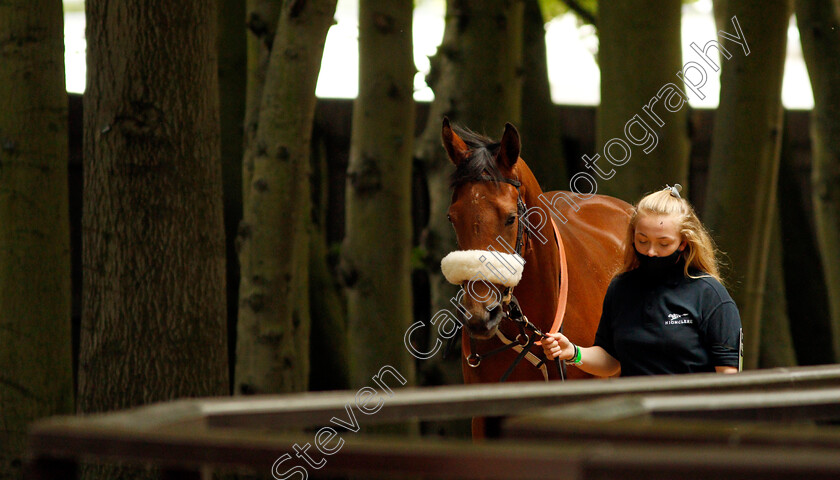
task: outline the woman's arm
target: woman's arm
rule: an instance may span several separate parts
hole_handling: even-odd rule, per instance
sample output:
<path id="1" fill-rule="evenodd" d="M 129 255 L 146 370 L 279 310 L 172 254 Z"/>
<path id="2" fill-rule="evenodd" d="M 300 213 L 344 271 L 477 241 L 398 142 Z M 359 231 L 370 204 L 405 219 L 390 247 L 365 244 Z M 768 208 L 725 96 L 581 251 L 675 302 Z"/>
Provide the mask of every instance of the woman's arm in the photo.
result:
<path id="1" fill-rule="evenodd" d="M 620 363 L 602 348 L 597 346 L 587 348 L 578 347 L 581 357 L 581 364 L 576 366 L 585 372 L 593 375 L 605 377 L 614 375 L 620 371 Z M 541 341 L 544 352 L 548 358 L 552 358 L 556 357 L 562 360 L 569 360 L 573 358 L 575 354 L 575 346 L 563 334 L 555 333 L 543 338 Z"/>
<path id="2" fill-rule="evenodd" d="M 738 373 L 738 369 L 737 367 L 729 366 L 715 366 L 715 369 L 717 373 L 722 373 L 727 374 Z"/>

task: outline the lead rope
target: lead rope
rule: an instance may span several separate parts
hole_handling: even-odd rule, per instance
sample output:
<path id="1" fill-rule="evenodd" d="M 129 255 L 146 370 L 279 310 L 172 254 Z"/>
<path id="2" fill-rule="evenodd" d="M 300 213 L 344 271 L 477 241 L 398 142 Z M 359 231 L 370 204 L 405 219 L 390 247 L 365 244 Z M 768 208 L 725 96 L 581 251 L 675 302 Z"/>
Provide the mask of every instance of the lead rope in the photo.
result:
<path id="1" fill-rule="evenodd" d="M 518 345 L 513 348 L 519 349 L 520 353 L 502 377 L 501 382 L 504 382 L 516 366 L 522 359 L 527 357 L 532 364 L 541 370 L 546 381 L 550 380 L 545 366 L 546 358 L 541 359 L 529 352 L 530 348 L 535 342 L 537 337 L 544 339 L 547 335 L 527 319 L 520 309 L 518 301 L 512 294 L 512 287 L 507 287 L 503 301 L 508 310 L 505 315 L 518 324 L 523 335 L 525 335 L 524 328 L 530 329 L 534 334 L 533 338 L 529 338 L 525 348 L 521 348 L 517 338 Z M 564 250 L 560 234 L 556 224 L 549 214 L 549 216 L 555 235 L 561 260 L 561 290 L 555 322 L 552 328 L 562 332 L 562 318 L 565 311 L 566 294 L 568 286 L 568 281 Z M 516 251 L 521 254 L 524 243 L 522 215 L 527 211 L 524 203 L 518 196 L 517 207 L 519 220 Z M 565 382 L 565 364 L 555 357 L 554 362 L 561 380 Z M 504 344 L 515 344 L 504 336 L 498 329 L 496 334 Z M 519 185 L 514 184 L 518 193 Z"/>

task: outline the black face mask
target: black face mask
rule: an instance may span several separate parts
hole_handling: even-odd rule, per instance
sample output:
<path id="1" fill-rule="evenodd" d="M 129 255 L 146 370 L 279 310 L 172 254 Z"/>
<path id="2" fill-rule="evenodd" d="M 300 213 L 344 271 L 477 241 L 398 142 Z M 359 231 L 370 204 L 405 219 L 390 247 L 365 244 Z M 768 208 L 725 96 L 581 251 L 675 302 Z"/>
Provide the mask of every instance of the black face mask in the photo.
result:
<path id="1" fill-rule="evenodd" d="M 642 254 L 636 250 L 635 253 L 640 263 L 639 270 L 642 272 L 650 274 L 662 273 L 675 266 L 681 257 L 682 252 L 679 248 L 671 254 L 665 257 L 652 257 Z"/>

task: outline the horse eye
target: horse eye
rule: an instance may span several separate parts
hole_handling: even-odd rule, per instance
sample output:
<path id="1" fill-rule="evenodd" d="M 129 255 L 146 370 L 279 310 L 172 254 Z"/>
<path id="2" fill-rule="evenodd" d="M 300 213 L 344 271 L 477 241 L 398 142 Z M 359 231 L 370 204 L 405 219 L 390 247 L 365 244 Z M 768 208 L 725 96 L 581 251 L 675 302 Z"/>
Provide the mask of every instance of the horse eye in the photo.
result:
<path id="1" fill-rule="evenodd" d="M 506 226 L 512 225 L 516 219 L 516 214 L 512 213 L 511 215 L 510 213 L 505 223 Z"/>
<path id="2" fill-rule="evenodd" d="M 451 224 L 452 222 L 452 220 L 451 215 L 447 214 L 447 219 Z"/>

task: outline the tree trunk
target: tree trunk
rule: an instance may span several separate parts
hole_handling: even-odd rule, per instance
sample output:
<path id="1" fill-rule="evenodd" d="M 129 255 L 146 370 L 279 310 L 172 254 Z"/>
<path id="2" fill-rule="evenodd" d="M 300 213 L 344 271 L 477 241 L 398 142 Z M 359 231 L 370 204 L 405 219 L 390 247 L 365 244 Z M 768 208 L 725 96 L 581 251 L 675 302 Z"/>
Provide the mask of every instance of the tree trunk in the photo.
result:
<path id="1" fill-rule="evenodd" d="M 693 94 L 684 85 L 677 72 L 682 72 L 681 37 L 681 0 L 659 1 L 655 9 L 645 0 L 599 2 L 599 62 L 601 74 L 601 101 L 598 109 L 597 140 L 599 158 L 591 167 L 591 173 L 598 183 L 598 193 L 614 196 L 634 203 L 645 193 L 676 183 L 687 185 L 689 142 L 687 134 L 688 96 Z M 667 87 L 681 90 L 668 90 L 673 101 L 669 107 Z M 690 69 L 691 79 L 698 72 Z M 652 48 L 657 54 L 649 54 Z"/>
<path id="2" fill-rule="evenodd" d="M 351 386 L 360 387 L 368 384 L 372 375 L 385 365 L 391 365 L 408 378 L 413 378 L 413 364 L 403 342 L 403 336 L 412 319 L 410 254 L 411 250 L 411 173 L 415 110 L 413 95 L 414 64 L 412 34 L 412 0 L 361 0 L 359 6 L 359 94 L 354 104 L 350 158 L 347 173 L 346 208 L 346 234 L 342 250 L 342 275 L 345 280 L 348 304 L 348 343 L 350 350 Z"/>
<path id="3" fill-rule="evenodd" d="M 246 67 L 245 6 L 241 0 L 220 0 L 219 5 L 219 34 L 217 44 L 219 55 L 219 84 L 222 166 L 226 255 L 227 325 L 229 378 L 233 378 L 235 361 L 236 319 L 238 310 L 239 268 L 235 244 L 238 227 L 242 217 L 242 172 L 243 150 L 243 127 L 246 85 Z"/>
<path id="4" fill-rule="evenodd" d="M 283 1 L 279 0 L 247 0 L 247 28 L 249 33 L 246 37 L 246 61 L 247 65 L 246 80 L 246 101 L 244 117 L 243 160 L 242 185 L 243 207 L 248 204 L 248 199 L 254 167 L 253 158 L 256 152 L 255 144 L 266 76 L 271 51 Z"/>
<path id="5" fill-rule="evenodd" d="M 770 248 L 764 289 L 765 293 L 763 308 L 764 315 L 761 323 L 760 368 L 792 367 L 797 365 L 796 356 L 793 345 L 784 283 L 785 273 L 783 268 L 781 222 L 777 213 L 772 220 Z"/>
<path id="6" fill-rule="evenodd" d="M 790 6 L 788 0 L 758 1 L 728 2 L 726 16 L 732 19 L 726 32 L 733 36 L 737 34 L 735 22 L 739 24 L 743 46 L 719 37 L 732 56 L 722 66 L 720 105 L 716 114 L 706 199 L 706 222 L 716 237 L 720 248 L 727 253 L 730 266 L 729 287 L 740 310 L 745 338 L 744 368 L 754 368 L 758 366 L 763 296 L 770 237 L 772 212 L 776 204 L 776 191 L 782 123 L 781 88 Z"/>
<path id="7" fill-rule="evenodd" d="M 840 182 L 840 62 L 840 2 L 829 0 L 796 0 L 796 14 L 804 56 L 810 77 L 815 103 L 811 119 L 812 163 L 811 181 L 815 223 L 830 304 L 833 344 L 834 362 L 840 361 L 840 193 L 838 186 Z"/>
<path id="8" fill-rule="evenodd" d="M 523 47 L 522 118 L 519 130 L 523 141 L 521 157 L 525 159 L 544 191 L 568 189 L 568 176 L 562 148 L 562 133 L 559 129 L 559 113 L 552 100 L 547 65 L 547 56 L 545 38 L 545 24 L 538 0 L 524 0 Z"/>
<path id="9" fill-rule="evenodd" d="M 84 295 L 79 376 L 80 412 L 98 412 L 189 396 L 223 395 L 228 393 L 225 332 L 224 249 L 217 70 L 215 4 L 194 0 L 139 5 L 93 0 L 87 1 L 88 83 L 85 99 L 85 178 L 83 228 Z"/>
<path id="10" fill-rule="evenodd" d="M 782 228 L 784 282 L 790 320 L 790 328 L 798 365 L 816 365 L 832 363 L 833 354 L 828 300 L 824 281 L 802 282 L 803 278 L 823 279 L 823 271 L 811 221 L 810 202 L 805 201 L 810 197 L 802 191 L 802 185 L 797 178 L 801 176 L 794 162 L 794 156 L 788 152 L 789 137 L 785 136 L 780 162 L 779 183 L 779 211 Z"/>
<path id="11" fill-rule="evenodd" d="M 13 0 L 0 5 L 0 187 L 0 342 L 0 478 L 22 478 L 21 467 L 26 444 L 26 430 L 29 423 L 41 417 L 73 413 L 73 392 L 71 334 L 70 235 L 69 231 L 67 95 L 64 82 L 63 16 L 61 2 L 46 0 L 27 1 Z"/>
<path id="12" fill-rule="evenodd" d="M 283 2 L 266 72 L 255 137 L 244 157 L 253 161 L 244 166 L 243 181 L 246 189 L 243 220 L 240 230 L 240 260 L 241 268 L 235 392 L 243 394 L 255 393 L 303 391 L 308 388 L 310 315 L 309 308 L 309 239 L 311 227 L 310 168 L 310 144 L 315 105 L 315 90 L 327 31 L 332 23 L 336 0 L 288 0 Z"/>
<path id="13" fill-rule="evenodd" d="M 728 0 L 712 0 L 713 6 L 713 14 L 715 22 L 716 31 L 725 30 L 729 31 L 731 25 L 730 18 L 727 18 L 727 6 Z"/>
<path id="14" fill-rule="evenodd" d="M 452 306 L 448 301 L 456 295 L 457 287 L 450 285 L 440 272 L 440 260 L 448 253 L 457 248 L 453 230 L 446 217 L 451 194 L 449 187 L 449 176 L 454 169 L 441 145 L 442 117 L 447 116 L 454 122 L 494 137 L 500 136 L 506 122 L 518 123 L 521 110 L 521 82 L 520 77 L 523 4 L 516 0 L 448 0 L 444 36 L 436 54 L 431 60 L 433 66 L 426 80 L 436 95 L 431 105 L 427 123 L 415 149 L 415 154 L 426 174 L 429 198 L 429 221 L 422 238 L 430 280 L 432 313 Z M 435 363 L 428 360 L 423 365 L 430 369 Z M 459 362 L 452 372 L 461 371 Z"/>
<path id="15" fill-rule="evenodd" d="M 309 267 L 310 285 L 311 339 L 318 339 L 310 342 L 310 365 L 309 390 L 338 390 L 350 388 L 349 371 L 349 363 L 345 300 L 334 268 L 331 268 L 331 258 L 327 238 L 327 225 L 329 194 L 329 177 L 328 154 L 324 140 L 316 136 L 313 140 L 312 162 L 313 174 L 313 184 L 317 190 L 313 196 L 314 227 L 310 242 L 310 263 Z"/>

